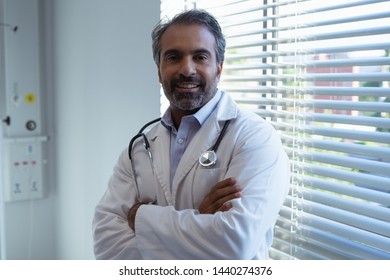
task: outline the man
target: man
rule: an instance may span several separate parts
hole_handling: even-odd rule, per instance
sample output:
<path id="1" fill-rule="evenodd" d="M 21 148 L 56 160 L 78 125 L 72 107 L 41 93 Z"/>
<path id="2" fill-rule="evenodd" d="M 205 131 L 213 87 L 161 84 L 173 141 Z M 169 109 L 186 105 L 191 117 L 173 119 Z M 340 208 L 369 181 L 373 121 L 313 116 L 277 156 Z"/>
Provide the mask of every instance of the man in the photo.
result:
<path id="1" fill-rule="evenodd" d="M 217 88 L 223 66 L 225 43 L 219 24 L 212 15 L 200 10 L 191 10 L 178 15 L 171 21 L 157 25 L 152 33 L 154 58 L 158 68 L 158 76 L 170 105 L 159 124 L 153 126 L 146 134 L 146 140 L 141 136 L 121 154 L 109 183 L 108 189 L 97 206 L 93 223 L 96 259 L 267 259 L 273 236 L 273 227 L 289 187 L 289 166 L 287 157 L 273 127 L 253 113 L 241 111 L 227 94 Z M 211 154 L 201 155 L 208 150 L 212 150 L 213 145 L 217 156 L 215 164 Z M 145 150 L 144 141 L 150 145 L 149 151 Z"/>

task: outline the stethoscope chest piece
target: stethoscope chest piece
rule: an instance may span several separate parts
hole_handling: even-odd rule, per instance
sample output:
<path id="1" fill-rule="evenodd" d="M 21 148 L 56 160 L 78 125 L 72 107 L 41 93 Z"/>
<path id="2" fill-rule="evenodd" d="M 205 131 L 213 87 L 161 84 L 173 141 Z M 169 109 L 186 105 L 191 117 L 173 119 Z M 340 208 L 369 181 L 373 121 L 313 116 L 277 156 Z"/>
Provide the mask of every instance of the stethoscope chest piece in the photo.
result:
<path id="1" fill-rule="evenodd" d="M 216 142 L 212 148 L 210 150 L 203 152 L 199 158 L 199 164 L 204 167 L 210 167 L 216 164 L 217 158 L 216 152 L 223 137 L 230 122 L 230 120 L 227 120 L 224 125 L 218 138 Z"/>
<path id="2" fill-rule="evenodd" d="M 217 155 L 216 154 L 213 150 L 208 150 L 210 151 L 205 151 L 199 158 L 199 164 L 204 167 L 208 167 L 212 166 L 216 163 L 217 159 Z"/>

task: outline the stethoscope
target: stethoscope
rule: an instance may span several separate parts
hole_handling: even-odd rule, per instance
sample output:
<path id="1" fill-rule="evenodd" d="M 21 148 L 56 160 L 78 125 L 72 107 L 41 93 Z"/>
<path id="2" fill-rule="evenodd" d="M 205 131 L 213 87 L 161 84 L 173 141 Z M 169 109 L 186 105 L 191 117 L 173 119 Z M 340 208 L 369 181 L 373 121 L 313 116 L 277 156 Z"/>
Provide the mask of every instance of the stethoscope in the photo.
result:
<path id="1" fill-rule="evenodd" d="M 202 153 L 198 160 L 200 165 L 204 167 L 210 167 L 216 164 L 218 158 L 216 152 L 225 133 L 230 122 L 230 120 L 227 120 L 224 125 L 217 140 L 211 149 L 206 151 Z"/>
<path id="2" fill-rule="evenodd" d="M 216 152 L 225 133 L 230 122 L 230 120 L 227 120 L 224 125 L 220 133 L 218 138 L 212 148 L 202 153 L 198 160 L 199 164 L 204 167 L 210 167 L 216 164 L 218 158 Z M 145 148 L 148 153 L 149 158 L 153 174 L 154 176 L 153 159 L 152 154 L 150 151 L 150 145 L 148 140 L 144 132 L 145 129 L 151 125 L 161 120 L 161 117 L 151 121 L 145 124 L 135 136 L 130 140 L 128 150 L 128 154 L 131 164 L 132 171 L 135 177 L 134 160 L 132 156 L 132 150 L 135 140 L 141 137 L 143 138 Z M 136 193 L 138 202 L 142 202 L 141 199 L 138 184 L 135 178 Z M 156 203 L 156 197 L 155 200 L 149 203 Z"/>
<path id="3" fill-rule="evenodd" d="M 227 120 L 224 125 L 220 133 L 218 138 L 212 148 L 202 153 L 198 160 L 199 164 L 204 167 L 210 167 L 216 164 L 218 158 L 216 152 L 225 133 L 230 122 L 230 120 Z M 161 120 L 161 117 L 151 121 L 145 124 L 140 130 L 130 141 L 128 149 L 128 153 L 130 161 L 133 162 L 132 151 L 133 144 L 136 139 L 142 137 L 144 141 L 144 146 L 148 153 L 150 160 L 152 164 L 152 155 L 150 151 L 150 145 L 148 140 L 145 134 L 144 135 L 144 130 L 151 125 Z"/>

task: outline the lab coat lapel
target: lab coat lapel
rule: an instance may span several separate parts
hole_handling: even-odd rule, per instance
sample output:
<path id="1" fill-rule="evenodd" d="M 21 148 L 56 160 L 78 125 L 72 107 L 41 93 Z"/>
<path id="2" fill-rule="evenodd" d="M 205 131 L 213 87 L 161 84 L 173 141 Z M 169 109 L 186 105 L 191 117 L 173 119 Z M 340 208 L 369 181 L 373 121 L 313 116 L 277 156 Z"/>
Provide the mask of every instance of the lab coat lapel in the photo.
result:
<path id="1" fill-rule="evenodd" d="M 184 154 L 179 164 L 174 177 L 172 187 L 172 197 L 175 198 L 178 187 L 180 183 L 188 174 L 195 164 L 198 164 L 198 160 L 201 154 L 205 151 L 209 150 L 214 144 L 221 130 L 221 128 L 218 122 L 215 117 L 209 117 L 213 119 L 207 121 L 203 125 L 202 129 L 197 133 L 191 141 Z"/>
<path id="2" fill-rule="evenodd" d="M 198 160 L 201 154 L 211 148 L 217 140 L 222 128 L 220 124 L 229 119 L 233 119 L 237 117 L 238 109 L 232 98 L 227 94 L 223 92 L 217 107 L 216 111 L 212 113 L 203 125 L 200 131 L 194 136 L 186 150 L 179 164 L 172 182 L 172 198 L 175 199 L 179 184 L 184 180 L 193 167 L 198 164 Z"/>
<path id="3" fill-rule="evenodd" d="M 232 98 L 226 93 L 222 91 L 222 96 L 217 106 L 216 111 L 212 113 L 203 125 L 201 129 L 191 141 L 184 154 L 179 164 L 172 183 L 172 197 L 176 197 L 177 188 L 180 183 L 198 161 L 199 158 L 202 153 L 210 149 L 216 141 L 220 133 L 222 128 L 220 124 L 229 119 L 237 118 L 238 109 Z"/>
<path id="4" fill-rule="evenodd" d="M 173 205 L 170 185 L 170 159 L 169 161 L 170 155 L 169 156 L 170 148 L 170 136 L 169 132 L 166 128 L 161 125 L 157 125 L 156 132 L 150 136 L 150 143 L 152 151 L 153 159 L 153 163 L 154 167 L 155 175 L 159 183 L 162 190 L 169 205 Z"/>

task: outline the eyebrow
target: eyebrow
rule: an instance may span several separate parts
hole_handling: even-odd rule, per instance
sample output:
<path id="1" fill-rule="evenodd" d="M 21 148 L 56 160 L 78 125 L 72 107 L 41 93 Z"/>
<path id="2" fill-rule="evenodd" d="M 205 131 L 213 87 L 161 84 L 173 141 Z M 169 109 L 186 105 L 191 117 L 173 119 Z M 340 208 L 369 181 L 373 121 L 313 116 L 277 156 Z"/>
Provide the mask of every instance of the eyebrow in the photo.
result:
<path id="1" fill-rule="evenodd" d="M 195 54 L 204 53 L 209 54 L 207 55 L 212 56 L 212 53 L 207 49 L 203 48 L 199 48 L 192 51 L 191 50 L 191 54 Z M 182 54 L 183 52 L 177 49 L 168 49 L 162 54 L 165 56 L 169 54 Z"/>

